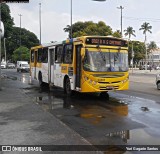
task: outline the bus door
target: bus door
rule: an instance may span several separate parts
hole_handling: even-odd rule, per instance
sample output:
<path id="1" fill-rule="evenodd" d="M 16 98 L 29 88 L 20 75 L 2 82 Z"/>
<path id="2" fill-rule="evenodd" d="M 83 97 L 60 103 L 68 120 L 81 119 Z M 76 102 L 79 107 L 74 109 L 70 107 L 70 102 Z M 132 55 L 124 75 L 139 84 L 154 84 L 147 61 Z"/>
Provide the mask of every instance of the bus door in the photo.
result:
<path id="1" fill-rule="evenodd" d="M 77 45 L 75 46 L 76 52 L 76 78 L 75 89 L 76 87 L 81 88 L 81 74 L 82 76 L 81 72 L 82 72 L 81 68 L 82 70 L 81 65 L 81 51 L 82 45 Z"/>
<path id="2" fill-rule="evenodd" d="M 54 79 L 53 81 L 54 75 L 54 70 L 55 56 L 54 57 L 55 53 L 55 47 L 51 47 L 53 48 L 49 48 L 48 59 L 48 83 L 54 83 Z"/>
<path id="3" fill-rule="evenodd" d="M 33 70 L 34 68 L 33 72 L 34 70 L 34 79 L 36 79 L 36 72 L 37 64 L 37 60 L 38 50 L 35 50 L 34 55 L 34 65 Z"/>
<path id="4" fill-rule="evenodd" d="M 61 70 L 61 65 L 63 61 L 63 45 L 59 45 L 55 47 L 55 60 L 53 68 L 54 74 L 53 72 L 54 77 L 53 75 L 54 85 L 56 86 L 63 87 L 63 78 Z"/>

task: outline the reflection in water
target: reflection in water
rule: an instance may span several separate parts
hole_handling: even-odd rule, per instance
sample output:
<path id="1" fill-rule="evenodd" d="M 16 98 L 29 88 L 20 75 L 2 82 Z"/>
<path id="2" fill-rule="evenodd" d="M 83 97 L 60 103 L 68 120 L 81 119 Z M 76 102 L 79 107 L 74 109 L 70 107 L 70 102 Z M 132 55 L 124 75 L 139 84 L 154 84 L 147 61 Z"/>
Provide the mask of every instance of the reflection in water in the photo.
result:
<path id="1" fill-rule="evenodd" d="M 151 143 L 157 145 L 160 141 L 159 136 L 155 136 L 160 132 L 155 133 L 156 130 L 153 130 L 153 128 L 145 128 L 139 123 L 134 121 L 127 117 L 128 113 L 128 104 L 125 103 L 131 100 L 130 98 L 123 101 L 114 98 L 110 98 L 110 100 L 106 102 L 101 100 L 97 97 L 89 97 L 85 95 L 80 95 L 72 97 L 68 97 L 58 93 L 54 92 L 55 93 L 44 97 L 37 97 L 36 102 L 42 106 L 46 110 L 50 112 L 71 128 L 77 132 L 91 143 L 96 145 L 97 143 L 101 145 L 112 145 L 111 149 L 108 150 L 106 147 L 106 153 L 114 153 L 114 149 L 118 150 L 122 153 L 117 145 L 136 145 L 146 144 L 150 145 Z M 148 111 L 145 106 L 141 108 L 144 111 Z M 152 130 L 153 134 L 150 134 Z"/>
<path id="2" fill-rule="evenodd" d="M 78 116 L 84 119 L 87 119 L 90 123 L 94 124 L 98 124 L 98 123 L 102 122 L 102 121 L 106 116 L 106 109 L 105 109 L 102 107 L 94 105 L 90 106 L 86 106 L 85 108 L 80 108 L 80 114 Z"/>
<path id="3" fill-rule="evenodd" d="M 86 100 L 86 96 L 85 94 L 84 98 L 80 96 L 72 98 L 70 97 L 58 95 L 54 96 L 49 94 L 48 96 L 42 97 L 38 97 L 36 98 L 36 102 L 41 105 L 44 109 L 49 111 L 54 110 L 58 108 L 70 109 L 75 108 L 75 110 L 78 110 L 79 114 L 75 116 L 88 120 L 91 124 L 98 124 L 102 122 L 103 120 L 104 119 L 108 117 L 108 113 L 113 112 L 121 116 L 127 116 L 128 114 L 128 105 L 123 102 L 120 102 L 120 101 L 116 99 L 112 99 L 108 102 L 106 103 L 99 101 L 99 99 L 95 100 L 97 99 L 92 98 L 88 99 L 88 96 Z M 95 98 L 97 98 L 96 96 Z M 93 100 L 94 99 L 94 102 Z"/>
<path id="4" fill-rule="evenodd" d="M 49 111 L 49 112 L 58 108 L 70 109 L 74 107 L 72 106 L 70 100 L 69 102 L 70 98 L 69 97 L 59 98 L 54 96 L 48 95 L 49 96 L 41 97 L 43 96 L 37 97 L 35 99 L 36 103 L 37 103 L 42 106 L 45 111 Z"/>
<path id="5" fill-rule="evenodd" d="M 128 139 L 129 140 L 130 139 L 129 130 L 126 130 L 124 131 L 113 132 L 106 134 L 106 137 L 118 137 L 122 139 L 126 144 Z"/>
<path id="6" fill-rule="evenodd" d="M 122 116 L 127 116 L 128 114 L 128 105 L 126 104 L 122 105 L 124 104 L 122 104 L 118 106 L 111 106 L 111 111 L 116 113 Z"/>

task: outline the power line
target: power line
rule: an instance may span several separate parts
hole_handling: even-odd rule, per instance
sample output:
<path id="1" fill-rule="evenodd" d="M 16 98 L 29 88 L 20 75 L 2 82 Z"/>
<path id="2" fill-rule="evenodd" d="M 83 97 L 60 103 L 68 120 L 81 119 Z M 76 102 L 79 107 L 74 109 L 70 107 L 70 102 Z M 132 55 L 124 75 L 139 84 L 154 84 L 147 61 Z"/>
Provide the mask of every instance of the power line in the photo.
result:
<path id="1" fill-rule="evenodd" d="M 160 18 L 155 19 L 157 18 L 141 18 L 131 17 L 123 16 L 123 18 L 128 20 L 132 20 L 145 21 L 149 21 L 156 22 L 160 22 Z"/>

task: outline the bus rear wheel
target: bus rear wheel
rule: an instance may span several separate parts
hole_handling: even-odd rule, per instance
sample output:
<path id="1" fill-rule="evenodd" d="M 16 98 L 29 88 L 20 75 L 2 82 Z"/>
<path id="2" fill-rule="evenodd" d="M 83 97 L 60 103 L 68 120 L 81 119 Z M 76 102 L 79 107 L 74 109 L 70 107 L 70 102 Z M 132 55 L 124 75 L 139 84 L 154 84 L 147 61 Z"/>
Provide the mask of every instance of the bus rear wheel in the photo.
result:
<path id="1" fill-rule="evenodd" d="M 68 95 L 69 97 L 72 93 L 71 86 L 69 78 L 68 77 L 65 79 L 64 88 L 64 93 Z"/>
<path id="2" fill-rule="evenodd" d="M 160 82 L 158 82 L 157 85 L 157 89 L 160 90 Z"/>
<path id="3" fill-rule="evenodd" d="M 40 88 L 40 92 L 42 92 L 44 89 L 44 83 L 42 79 L 42 74 L 43 73 L 39 72 L 38 79 Z"/>
<path id="4" fill-rule="evenodd" d="M 40 71 L 38 75 L 39 86 L 41 86 L 43 82 L 42 79 L 42 73 Z"/>

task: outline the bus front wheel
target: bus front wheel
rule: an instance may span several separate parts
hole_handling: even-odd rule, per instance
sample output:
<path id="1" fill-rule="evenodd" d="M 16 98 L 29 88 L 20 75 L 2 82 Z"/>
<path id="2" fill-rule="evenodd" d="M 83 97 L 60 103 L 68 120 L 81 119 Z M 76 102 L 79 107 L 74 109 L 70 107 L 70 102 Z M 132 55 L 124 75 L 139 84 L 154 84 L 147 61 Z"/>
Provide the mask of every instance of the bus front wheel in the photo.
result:
<path id="1" fill-rule="evenodd" d="M 42 73 L 40 72 L 39 71 L 38 78 L 40 88 L 40 92 L 42 92 L 44 88 L 44 84 L 42 78 Z"/>
<path id="2" fill-rule="evenodd" d="M 45 91 L 49 91 L 49 84 L 44 82 L 43 81 L 42 74 L 43 73 L 39 72 L 38 79 L 39 80 L 40 92 Z"/>
<path id="3" fill-rule="evenodd" d="M 108 92 L 101 92 L 100 94 L 100 98 L 107 100 L 109 100 L 109 96 Z"/>
<path id="4" fill-rule="evenodd" d="M 41 86 L 43 82 L 42 81 L 42 74 L 41 71 L 38 75 L 39 85 Z"/>
<path id="5" fill-rule="evenodd" d="M 65 79 L 64 89 L 64 93 L 68 95 L 69 96 L 70 96 L 72 92 L 71 87 L 70 81 L 68 77 Z"/>

